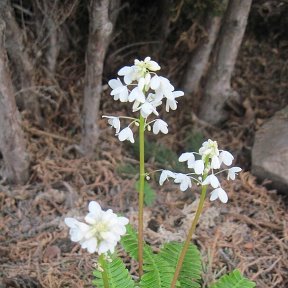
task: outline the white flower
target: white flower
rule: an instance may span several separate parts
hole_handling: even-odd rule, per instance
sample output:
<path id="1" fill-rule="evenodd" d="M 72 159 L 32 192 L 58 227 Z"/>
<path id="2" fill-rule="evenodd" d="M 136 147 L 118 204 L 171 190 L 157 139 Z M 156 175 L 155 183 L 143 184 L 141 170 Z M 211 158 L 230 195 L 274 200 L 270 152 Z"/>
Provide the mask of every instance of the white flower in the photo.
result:
<path id="1" fill-rule="evenodd" d="M 145 103 L 145 96 L 142 90 L 138 87 L 138 86 L 134 88 L 131 92 L 128 97 L 129 102 L 132 102 L 136 100 L 137 102 L 141 103 Z"/>
<path id="2" fill-rule="evenodd" d="M 159 115 L 159 114 L 155 108 L 151 103 L 146 101 L 145 103 L 140 106 L 140 107 L 136 109 L 141 111 L 140 112 L 143 118 L 147 118 L 149 115 L 153 113 L 157 116 Z"/>
<path id="3" fill-rule="evenodd" d="M 210 201 L 213 201 L 219 198 L 222 203 L 227 203 L 228 201 L 228 197 L 226 192 L 220 187 L 215 189 L 214 189 L 211 194 L 210 199 Z"/>
<path id="4" fill-rule="evenodd" d="M 174 183 L 180 183 L 180 190 L 183 191 L 187 190 L 187 189 L 192 187 L 192 185 L 191 178 L 188 176 L 184 174 L 180 173 L 176 173 L 175 176 L 176 176 L 174 180 Z"/>
<path id="5" fill-rule="evenodd" d="M 145 71 L 146 73 L 146 69 L 147 69 L 154 72 L 159 70 L 161 69 L 157 62 L 156 62 L 152 60 L 151 61 L 151 57 L 147 57 L 143 60 L 145 61 L 139 61 L 137 58 L 134 62 L 134 65 L 141 71 Z"/>
<path id="6" fill-rule="evenodd" d="M 204 171 L 204 164 L 203 160 L 196 160 L 194 164 L 194 167 L 193 167 L 196 174 L 198 175 L 202 175 Z"/>
<path id="7" fill-rule="evenodd" d="M 101 116 L 104 118 L 108 118 L 108 122 L 112 127 L 116 129 L 116 133 L 119 133 L 120 129 L 120 122 L 119 117 L 109 116 Z"/>
<path id="8" fill-rule="evenodd" d="M 175 98 L 173 95 L 174 87 L 167 78 L 160 76 L 155 77 L 155 76 L 151 79 L 151 83 L 150 85 L 151 89 L 155 90 L 156 94 L 160 97 L 165 97 L 168 99 L 175 100 Z M 154 77 L 153 86 L 152 85 L 152 80 Z M 154 87 L 155 89 L 151 88 Z M 156 87 L 158 88 L 155 88 Z"/>
<path id="9" fill-rule="evenodd" d="M 214 155 L 215 156 L 212 156 L 211 164 L 211 168 L 214 169 L 219 169 L 221 164 L 221 163 L 218 156 Z"/>
<path id="10" fill-rule="evenodd" d="M 164 121 L 160 119 L 159 119 L 155 120 L 155 121 L 153 125 L 153 132 L 154 134 L 158 134 L 160 131 L 164 134 L 167 134 L 168 132 L 168 124 Z"/>
<path id="11" fill-rule="evenodd" d="M 65 223 L 70 229 L 69 233 L 72 241 L 75 242 L 79 242 L 83 249 L 87 249 L 89 253 L 97 252 L 99 255 L 103 253 L 107 253 L 109 251 L 113 253 L 117 244 L 123 234 L 124 235 L 126 233 L 126 229 L 125 225 L 127 225 L 129 221 L 126 217 L 119 217 L 110 209 L 106 211 L 103 211 L 98 203 L 92 200 L 89 204 L 89 212 L 85 218 L 86 223 L 79 222 L 79 221 L 73 218 L 65 218 Z"/>
<path id="12" fill-rule="evenodd" d="M 229 179 L 234 180 L 235 180 L 235 177 L 237 174 L 238 173 L 242 170 L 240 167 L 233 167 L 229 169 L 228 168 L 228 173 L 227 177 L 228 181 Z"/>
<path id="13" fill-rule="evenodd" d="M 187 164 L 188 168 L 193 168 L 195 163 L 195 158 L 194 153 L 190 152 L 185 152 L 187 153 L 182 153 L 180 157 L 179 158 L 179 162 L 183 162 L 187 161 Z"/>
<path id="14" fill-rule="evenodd" d="M 124 76 L 124 80 L 125 84 L 130 85 L 135 79 L 136 81 L 136 72 L 133 66 L 125 66 L 119 70 L 118 73 L 119 76 Z"/>
<path id="15" fill-rule="evenodd" d="M 130 127 L 127 127 L 120 131 L 120 133 L 118 135 L 118 139 L 121 141 L 129 140 L 132 143 L 136 142 L 134 140 L 133 133 Z"/>
<path id="16" fill-rule="evenodd" d="M 219 158 L 221 161 L 222 162 L 227 166 L 230 166 L 232 163 L 234 158 L 232 154 L 230 152 L 226 151 L 222 151 L 219 156 Z"/>
<path id="17" fill-rule="evenodd" d="M 172 172 L 168 170 L 163 170 L 161 173 L 159 180 L 159 184 L 162 186 L 165 181 L 169 179 L 169 177 L 174 178 L 175 178 L 175 173 Z"/>
<path id="18" fill-rule="evenodd" d="M 180 91 L 173 91 L 172 94 L 174 98 L 168 99 L 167 97 L 166 104 L 166 112 L 169 112 L 170 108 L 172 110 L 176 110 L 177 108 L 177 104 L 178 102 L 174 99 L 176 98 L 184 95 L 184 92 Z"/>
<path id="19" fill-rule="evenodd" d="M 124 85 L 122 83 L 118 77 L 117 79 L 113 79 L 108 82 L 108 85 L 113 89 L 110 94 L 113 96 L 114 96 L 114 100 L 119 100 L 122 102 L 127 102 L 128 100 L 128 95 L 129 95 L 127 87 Z"/>
<path id="20" fill-rule="evenodd" d="M 209 175 L 206 178 L 202 183 L 202 185 L 206 185 L 211 184 L 212 187 L 215 188 L 219 187 L 220 185 L 218 178 L 213 174 Z"/>
<path id="21" fill-rule="evenodd" d="M 203 157 L 201 158 L 206 158 L 207 155 L 208 157 L 211 158 L 214 156 L 219 156 L 219 154 L 218 145 L 216 141 L 213 141 L 210 139 L 207 140 L 209 141 L 205 141 L 202 145 L 202 146 L 199 150 L 199 154 Z"/>

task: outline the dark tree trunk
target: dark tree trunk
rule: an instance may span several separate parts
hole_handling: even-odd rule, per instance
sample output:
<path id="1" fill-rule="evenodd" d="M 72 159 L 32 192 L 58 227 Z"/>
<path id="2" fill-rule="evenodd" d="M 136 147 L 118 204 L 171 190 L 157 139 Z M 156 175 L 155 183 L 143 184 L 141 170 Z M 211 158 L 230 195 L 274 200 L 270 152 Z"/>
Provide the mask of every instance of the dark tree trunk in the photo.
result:
<path id="1" fill-rule="evenodd" d="M 8 60 L 6 50 L 4 45 L 5 41 L 5 22 L 0 19 L 0 96 L 0 149 L 3 156 L 6 172 L 4 176 L 6 177 L 12 182 L 20 184 L 25 182 L 28 178 L 29 157 L 26 151 L 26 145 L 23 132 L 20 126 L 20 116 L 16 106 L 13 88 L 8 66 Z"/>
<path id="2" fill-rule="evenodd" d="M 99 131 L 97 123 L 99 116 L 99 106 L 102 89 L 102 77 L 104 60 L 109 43 L 114 21 L 109 18 L 110 14 L 110 7 L 116 7 L 115 2 L 119 2 L 116 0 L 91 0 L 89 4 L 89 36 L 86 54 L 86 63 L 85 80 L 84 95 L 82 132 L 81 147 L 82 150 L 86 156 L 91 156 L 95 150 L 99 135 Z"/>
<path id="3" fill-rule="evenodd" d="M 206 18 L 206 24 L 205 28 L 206 32 L 206 36 L 201 42 L 192 54 L 190 62 L 188 64 L 185 76 L 183 82 L 183 88 L 185 93 L 193 94 L 197 92 L 199 88 L 201 78 L 204 76 L 208 68 L 209 61 L 210 55 L 215 43 L 218 36 L 221 25 L 222 18 L 227 6 L 228 1 L 224 1 L 221 8 L 222 13 L 219 12 L 219 15 L 216 16 L 209 12 L 209 14 Z"/>
<path id="4" fill-rule="evenodd" d="M 247 23 L 247 20 L 251 5 L 252 0 L 230 0 L 221 29 L 216 48 L 213 61 L 208 72 L 206 83 L 204 89 L 203 100 L 200 109 L 199 117 L 211 124 L 217 124 L 224 120 L 226 115 L 224 109 L 225 103 L 229 97 L 235 95 L 234 91 L 231 88 L 230 82 L 238 53 L 240 48 Z"/>
<path id="5" fill-rule="evenodd" d="M 10 1 L 6 0 L 1 0 L 0 7 L 1 15 L 6 23 L 7 30 L 6 31 L 6 45 L 9 56 L 15 67 L 16 74 L 20 80 L 20 85 L 17 85 L 17 89 L 21 91 L 19 99 L 19 104 L 24 108 L 29 111 L 34 118 L 39 124 L 41 121 L 41 116 L 40 112 L 39 103 L 37 96 L 33 91 L 32 85 L 34 85 L 33 76 L 33 62 L 27 51 L 27 48 L 25 44 L 23 33 L 17 23 L 14 14 Z"/>

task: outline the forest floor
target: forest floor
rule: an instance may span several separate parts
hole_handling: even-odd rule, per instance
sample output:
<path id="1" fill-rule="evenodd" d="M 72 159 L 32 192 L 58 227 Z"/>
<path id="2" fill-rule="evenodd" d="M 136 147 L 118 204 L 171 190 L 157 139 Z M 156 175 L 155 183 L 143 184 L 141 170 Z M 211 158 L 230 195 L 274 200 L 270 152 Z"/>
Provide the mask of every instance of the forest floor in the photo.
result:
<path id="1" fill-rule="evenodd" d="M 69 92 L 65 93 L 56 85 L 43 81 L 43 85 L 51 87 L 45 91 L 46 99 L 49 103 L 45 109 L 46 131 L 25 121 L 23 126 L 27 134 L 33 164 L 30 181 L 24 186 L 0 185 L 0 287 L 72 287 L 91 287 L 92 272 L 95 256 L 80 249 L 78 245 L 70 241 L 67 228 L 64 224 L 64 218 L 68 216 L 82 216 L 86 214 L 88 201 L 96 200 L 105 208 L 111 208 L 115 211 L 123 213 L 135 226 L 137 221 L 137 196 L 135 185 L 138 162 L 135 160 L 137 149 L 125 143 L 120 144 L 102 118 L 99 122 L 101 133 L 96 160 L 89 160 L 79 156 L 75 144 L 79 143 L 79 105 L 76 99 L 81 97 L 81 90 L 76 87 L 69 88 Z M 226 149 L 236 155 L 236 164 L 245 170 L 236 181 L 230 182 L 223 179 L 223 185 L 229 196 L 228 204 L 207 201 L 194 240 L 203 255 L 203 271 L 205 278 L 204 287 L 223 274 L 238 267 L 246 276 L 255 281 L 260 288 L 288 288 L 288 222 L 287 201 L 274 190 L 267 189 L 264 183 L 258 183 L 249 170 L 251 162 L 251 150 L 255 132 L 265 120 L 287 103 L 287 82 L 283 77 L 288 74 L 287 61 L 283 50 L 275 48 L 270 45 L 247 38 L 243 43 L 233 80 L 233 86 L 242 97 L 242 101 L 229 104 L 229 120 L 220 128 L 211 127 L 202 122 L 190 111 L 187 98 L 180 99 L 178 112 L 166 114 L 165 119 L 169 124 L 169 134 L 159 138 L 151 137 L 147 144 L 150 151 L 156 149 L 157 153 L 150 152 L 147 158 L 149 171 L 173 166 L 180 153 L 199 146 L 200 140 L 210 138 L 218 141 L 221 148 Z M 195 212 L 199 191 L 186 193 L 180 192 L 172 183 L 159 187 L 153 176 L 150 184 L 158 192 L 154 204 L 145 208 L 145 240 L 157 247 L 168 240 L 183 240 L 189 223 Z M 124 106 L 113 103 L 107 89 L 104 96 L 108 99 L 101 107 L 104 115 L 125 114 Z M 69 113 L 61 113 L 59 104 L 68 106 Z M 133 274 L 137 267 L 132 265 L 130 269 Z"/>

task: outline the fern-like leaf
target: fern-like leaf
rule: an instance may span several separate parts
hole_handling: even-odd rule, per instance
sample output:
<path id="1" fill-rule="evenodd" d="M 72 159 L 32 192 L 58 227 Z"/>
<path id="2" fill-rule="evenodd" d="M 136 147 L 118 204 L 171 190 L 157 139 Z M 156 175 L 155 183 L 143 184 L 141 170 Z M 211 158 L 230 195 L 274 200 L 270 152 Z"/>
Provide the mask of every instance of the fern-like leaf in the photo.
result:
<path id="1" fill-rule="evenodd" d="M 109 288 L 134 288 L 135 284 L 132 278 L 121 259 L 120 259 L 114 255 L 111 256 L 112 262 L 106 261 L 105 262 L 105 270 L 107 274 L 109 283 Z M 104 288 L 104 282 L 103 284 L 102 274 L 99 270 L 95 270 L 92 274 L 96 277 L 95 278 L 92 282 L 95 287 L 100 288 Z"/>
<path id="2" fill-rule="evenodd" d="M 181 288 L 199 288 L 200 286 L 199 281 L 200 283 L 201 277 L 202 269 L 200 252 L 195 245 L 191 244 L 189 247 L 184 260 L 178 279 Z M 164 245 L 159 254 L 160 258 L 161 257 L 169 263 L 175 272 L 176 267 L 181 251 L 183 247 L 183 243 L 170 242 Z"/>
<path id="3" fill-rule="evenodd" d="M 140 285 L 141 288 L 165 288 L 170 287 L 171 282 L 173 277 L 174 271 L 173 267 L 163 258 L 153 253 L 152 249 L 146 244 L 144 244 L 143 251 L 143 266 L 144 274 L 141 278 Z M 134 259 L 138 260 L 138 241 L 137 234 L 131 225 L 126 225 L 127 231 L 125 236 L 121 238 L 121 243 L 126 252 Z"/>
<path id="4" fill-rule="evenodd" d="M 224 275 L 215 283 L 208 287 L 211 288 L 252 288 L 256 286 L 257 285 L 253 282 L 249 280 L 242 275 L 239 270 L 237 270 L 237 269 L 232 272 L 228 274 Z"/>

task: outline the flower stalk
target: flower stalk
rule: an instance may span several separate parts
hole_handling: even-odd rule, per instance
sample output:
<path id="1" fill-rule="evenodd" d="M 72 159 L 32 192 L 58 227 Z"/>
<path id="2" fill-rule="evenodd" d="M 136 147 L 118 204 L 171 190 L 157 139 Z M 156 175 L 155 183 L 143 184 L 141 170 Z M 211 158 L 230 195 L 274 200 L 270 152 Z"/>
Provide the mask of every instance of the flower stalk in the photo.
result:
<path id="1" fill-rule="evenodd" d="M 140 182 L 139 187 L 139 199 L 138 203 L 139 207 L 138 212 L 138 253 L 139 271 L 139 275 L 140 279 L 143 274 L 143 220 L 144 198 L 144 193 L 145 175 L 144 154 L 144 147 L 145 141 L 144 143 L 145 124 L 145 120 L 140 114 L 139 129 L 139 160 L 140 164 L 139 177 L 140 177 L 139 182 Z"/>
<path id="2" fill-rule="evenodd" d="M 207 185 L 203 186 L 202 185 L 202 189 L 200 199 L 195 216 L 193 220 L 187 236 L 177 264 L 176 268 L 171 284 L 171 288 L 175 288 L 176 287 L 176 283 L 180 273 L 184 260 L 186 254 L 190 244 L 192 237 L 194 233 L 201 214 L 203 210 L 205 199 L 206 197 Z"/>
<path id="3" fill-rule="evenodd" d="M 100 266 L 103 270 L 101 273 L 102 274 L 102 278 L 104 286 L 104 288 L 109 288 L 109 281 L 107 273 L 107 265 L 104 257 L 106 256 L 104 254 L 100 254 L 102 255 L 99 255 L 99 259 L 98 259 Z"/>

